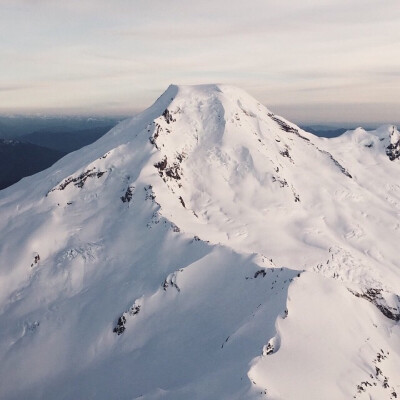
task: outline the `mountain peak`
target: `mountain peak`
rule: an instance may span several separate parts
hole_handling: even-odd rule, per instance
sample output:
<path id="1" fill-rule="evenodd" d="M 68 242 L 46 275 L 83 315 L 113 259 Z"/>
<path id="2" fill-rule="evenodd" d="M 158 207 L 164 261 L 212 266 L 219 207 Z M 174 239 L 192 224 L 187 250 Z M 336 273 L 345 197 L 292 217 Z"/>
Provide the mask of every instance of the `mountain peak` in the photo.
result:
<path id="1" fill-rule="evenodd" d="M 257 105 L 261 104 L 245 91 L 238 87 L 232 85 L 222 84 L 211 84 L 189 85 L 181 85 L 171 84 L 159 98 L 158 98 L 153 106 L 156 105 L 161 108 L 167 108 L 171 102 L 185 99 L 188 102 L 193 101 L 202 102 L 207 99 L 210 101 L 212 99 L 227 102 L 234 102 L 243 101 Z"/>

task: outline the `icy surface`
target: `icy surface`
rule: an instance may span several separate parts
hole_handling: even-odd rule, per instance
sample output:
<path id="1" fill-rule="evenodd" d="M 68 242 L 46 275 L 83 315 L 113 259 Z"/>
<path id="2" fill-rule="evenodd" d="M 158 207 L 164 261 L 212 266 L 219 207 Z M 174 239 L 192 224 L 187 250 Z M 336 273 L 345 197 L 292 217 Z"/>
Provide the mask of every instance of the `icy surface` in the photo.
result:
<path id="1" fill-rule="evenodd" d="M 0 193 L 0 399 L 258 399 L 393 399 L 400 396 L 400 282 L 398 248 L 400 241 L 400 190 L 399 169 L 400 135 L 396 127 L 388 125 L 370 133 L 360 128 L 333 139 L 318 138 L 276 115 L 240 89 L 224 85 L 170 86 L 152 107 L 136 117 L 122 122 L 94 144 L 66 156 L 51 168 L 24 180 Z"/>

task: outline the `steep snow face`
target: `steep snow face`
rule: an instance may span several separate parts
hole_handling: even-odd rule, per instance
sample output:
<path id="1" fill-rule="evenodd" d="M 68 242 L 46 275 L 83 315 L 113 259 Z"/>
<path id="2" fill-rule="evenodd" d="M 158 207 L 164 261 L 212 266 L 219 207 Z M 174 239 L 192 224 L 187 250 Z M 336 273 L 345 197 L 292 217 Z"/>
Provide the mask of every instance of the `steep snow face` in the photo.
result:
<path id="1" fill-rule="evenodd" d="M 400 238 L 400 191 L 398 155 L 399 133 L 393 125 L 370 132 L 359 129 L 330 140 L 315 137 L 273 113 L 240 89 L 223 85 L 171 86 L 147 111 L 120 124 L 95 143 L 65 157 L 53 167 L 0 192 L 0 262 L 0 397 L 6 399 L 43 398 L 148 399 L 338 399 L 359 398 L 390 399 L 400 395 L 400 284 L 397 245 Z"/>
<path id="2" fill-rule="evenodd" d="M 174 216 L 185 229 L 195 231 L 217 243 L 228 243 L 243 250 L 264 252 L 279 258 L 279 262 L 292 263 L 292 251 L 304 246 L 303 233 L 315 204 L 322 204 L 330 197 L 329 193 L 321 193 L 319 186 L 322 171 L 326 181 L 334 186 L 338 180 L 350 185 L 351 174 L 330 153 L 318 147 L 314 137 L 275 115 L 245 93 L 238 89 L 222 86 L 180 88 L 177 96 L 171 103 L 163 116 L 155 121 L 155 132 L 151 139 L 159 151 L 156 166 L 166 184 L 157 186 L 158 195 L 165 206 L 165 213 Z M 273 226 L 284 224 L 278 235 L 275 229 L 266 229 L 266 224 Z M 178 213 L 175 206 L 180 202 L 183 208 Z M 319 190 L 309 190 L 310 185 Z M 311 261 L 305 258 L 301 262 Z M 315 228 L 315 221 L 310 223 Z M 319 257 L 318 251 L 313 255 Z M 322 217 L 317 213 L 316 218 Z"/>
<path id="3" fill-rule="evenodd" d="M 245 93 L 235 88 L 221 86 L 182 87 L 161 117 L 155 120 L 155 133 L 151 138 L 158 150 L 154 164 L 162 180 L 154 181 L 154 188 L 163 206 L 163 216 L 174 216 L 174 221 L 183 229 L 215 243 L 223 243 L 241 251 L 264 253 L 279 264 L 295 266 L 300 269 L 316 266 L 330 257 L 329 251 L 343 254 L 350 250 L 357 263 L 368 265 L 372 263 L 382 274 L 377 280 L 389 288 L 398 278 L 396 246 L 393 236 L 399 235 L 396 218 L 400 205 L 400 189 L 397 174 L 398 164 L 387 159 L 386 150 L 397 131 L 395 127 L 383 127 L 375 132 L 367 133 L 361 129 L 334 140 L 319 139 L 271 112 Z M 372 260 L 362 261 L 371 252 L 375 253 Z M 377 173 L 371 174 L 371 164 L 376 165 Z M 365 275 L 374 280 L 376 276 L 366 271 Z M 375 147 L 365 146 L 371 141 L 377 142 Z M 361 283 L 359 275 L 355 283 Z M 330 268 L 328 274 L 336 272 Z"/>

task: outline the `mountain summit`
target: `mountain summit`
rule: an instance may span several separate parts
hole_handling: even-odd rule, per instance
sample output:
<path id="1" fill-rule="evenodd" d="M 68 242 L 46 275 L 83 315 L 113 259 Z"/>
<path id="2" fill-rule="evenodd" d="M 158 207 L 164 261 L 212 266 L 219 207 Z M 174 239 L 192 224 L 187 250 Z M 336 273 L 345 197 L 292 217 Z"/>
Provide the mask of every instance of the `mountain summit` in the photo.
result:
<path id="1" fill-rule="evenodd" d="M 171 86 L 148 110 L 118 125 L 96 142 L 67 156 L 47 170 L 23 180 L 0 193 L 0 398 L 5 399 L 195 399 L 236 399 L 335 400 L 355 398 L 393 399 L 400 396 L 400 278 L 398 256 L 400 232 L 399 134 L 395 126 L 384 126 L 371 133 L 359 128 L 334 139 L 322 139 L 304 131 L 268 109 L 240 89 L 225 85 Z"/>

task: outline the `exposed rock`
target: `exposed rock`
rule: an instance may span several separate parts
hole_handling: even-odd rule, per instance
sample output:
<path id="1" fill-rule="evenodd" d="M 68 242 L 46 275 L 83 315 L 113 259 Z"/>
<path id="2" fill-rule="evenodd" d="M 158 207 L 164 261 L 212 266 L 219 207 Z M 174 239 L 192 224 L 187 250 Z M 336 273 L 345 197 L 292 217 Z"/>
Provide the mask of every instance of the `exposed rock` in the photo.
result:
<path id="1" fill-rule="evenodd" d="M 159 148 L 157 144 L 157 139 L 159 136 L 159 135 L 163 130 L 161 126 L 157 123 L 155 123 L 155 129 L 153 134 L 149 139 L 150 143 L 153 144 L 159 151 Z"/>
<path id="2" fill-rule="evenodd" d="M 310 141 L 309 139 L 300 134 L 298 130 L 297 129 L 292 127 L 289 125 L 284 121 L 275 116 L 274 114 L 270 113 L 269 112 L 269 117 L 277 123 L 280 127 L 280 128 L 286 132 L 294 133 L 296 135 L 302 139 L 306 141 Z"/>
<path id="3" fill-rule="evenodd" d="M 332 156 L 332 154 L 324 150 L 322 150 L 318 148 L 318 150 L 322 153 L 327 155 L 334 163 L 340 170 L 343 174 L 350 178 L 352 178 L 352 175 Z"/>
<path id="4" fill-rule="evenodd" d="M 176 121 L 173 117 L 169 110 L 168 109 L 164 109 L 166 110 L 162 113 L 162 115 L 164 118 L 167 124 L 169 124 Z"/>
<path id="5" fill-rule="evenodd" d="M 176 282 L 177 278 L 177 275 L 178 271 L 169 275 L 164 281 L 162 286 L 164 291 L 167 291 L 168 287 L 174 287 L 179 293 L 181 289 L 179 287 Z"/>
<path id="6" fill-rule="evenodd" d="M 394 128 L 396 127 L 392 127 L 392 132 L 390 138 L 391 143 L 389 145 L 386 149 L 386 153 L 390 160 L 393 161 L 400 158 L 400 136 L 399 132 Z"/>
<path id="7" fill-rule="evenodd" d="M 179 199 L 183 207 L 186 208 L 185 202 L 184 201 L 182 197 L 180 196 L 179 195 Z"/>
<path id="8" fill-rule="evenodd" d="M 117 324 L 114 328 L 113 331 L 115 333 L 117 333 L 117 335 L 121 335 L 125 330 L 126 329 L 125 327 L 126 319 L 124 315 L 120 316 L 122 317 L 119 317 Z"/>
<path id="9" fill-rule="evenodd" d="M 125 193 L 121 198 L 122 202 L 128 202 L 128 204 L 131 200 L 133 195 L 133 192 L 135 188 L 133 185 L 129 185 Z"/>
<path id="10" fill-rule="evenodd" d="M 394 321 L 400 321 L 400 312 L 399 308 L 389 307 L 382 295 L 383 290 L 375 288 L 368 288 L 365 292 L 361 293 L 356 292 L 351 290 L 349 291 L 357 297 L 362 298 L 367 300 L 373 304 L 388 318 Z M 396 295 L 398 301 L 400 305 L 400 297 Z"/>
<path id="11" fill-rule="evenodd" d="M 34 257 L 33 263 L 31 263 L 31 267 L 33 267 L 39 263 L 40 259 L 40 255 L 37 253 Z"/>
<path id="12" fill-rule="evenodd" d="M 103 176 L 106 172 L 107 171 L 95 171 L 96 167 L 93 167 L 93 168 L 86 171 L 82 173 L 77 177 L 70 177 L 64 180 L 60 185 L 53 189 L 49 191 L 52 192 L 56 190 L 64 190 L 69 184 L 73 183 L 75 187 L 81 188 L 83 187 L 87 179 L 95 177 L 99 178 Z"/>
<path id="13" fill-rule="evenodd" d="M 256 278 L 261 275 L 263 276 L 261 277 L 265 277 L 266 275 L 266 271 L 263 269 L 256 271 L 254 275 L 254 278 Z"/>
<path id="14" fill-rule="evenodd" d="M 113 330 L 114 333 L 117 333 L 117 335 L 121 335 L 126 329 L 126 325 L 127 319 L 130 316 L 134 316 L 136 315 L 140 312 L 141 306 L 139 303 L 138 305 L 136 301 L 135 302 L 132 306 L 128 311 L 123 313 L 119 318 L 116 325 Z"/>

